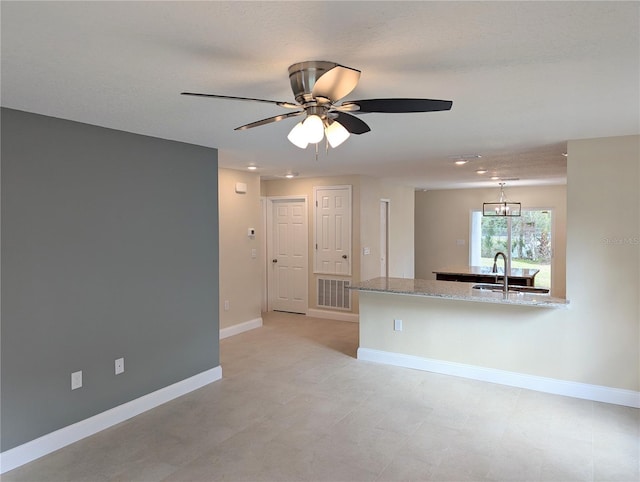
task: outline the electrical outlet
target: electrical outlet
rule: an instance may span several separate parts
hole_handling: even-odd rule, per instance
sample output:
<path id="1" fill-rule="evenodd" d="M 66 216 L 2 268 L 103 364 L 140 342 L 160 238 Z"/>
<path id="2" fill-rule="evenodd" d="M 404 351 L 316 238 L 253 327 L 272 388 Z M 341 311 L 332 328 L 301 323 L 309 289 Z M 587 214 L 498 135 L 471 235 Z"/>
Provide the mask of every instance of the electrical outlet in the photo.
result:
<path id="1" fill-rule="evenodd" d="M 230 304 L 229 300 L 225 300 L 224 303 L 224 310 L 227 311 L 230 309 Z"/>
<path id="2" fill-rule="evenodd" d="M 71 375 L 71 389 L 74 390 L 82 387 L 82 371 L 76 371 L 78 372 L 73 372 Z"/>
<path id="3" fill-rule="evenodd" d="M 400 319 L 394 319 L 394 331 L 402 331 L 403 327 L 402 326 L 402 320 Z"/>
<path id="4" fill-rule="evenodd" d="M 124 372 L 124 358 L 120 358 L 115 360 L 115 373 L 116 375 L 121 374 Z"/>

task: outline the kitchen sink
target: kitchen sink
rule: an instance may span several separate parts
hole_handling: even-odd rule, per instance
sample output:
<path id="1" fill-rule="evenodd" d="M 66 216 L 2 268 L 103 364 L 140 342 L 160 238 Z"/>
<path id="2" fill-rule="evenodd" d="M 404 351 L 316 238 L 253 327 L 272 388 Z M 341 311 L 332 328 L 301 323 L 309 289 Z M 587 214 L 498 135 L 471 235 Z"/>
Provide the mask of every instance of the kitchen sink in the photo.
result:
<path id="1" fill-rule="evenodd" d="M 517 292 L 537 294 L 549 294 L 549 289 L 545 288 L 540 288 L 527 286 L 513 285 L 508 285 L 508 292 Z M 488 290 L 498 292 L 503 292 L 503 284 L 480 283 L 482 284 L 477 284 L 472 287 L 473 289 Z"/>

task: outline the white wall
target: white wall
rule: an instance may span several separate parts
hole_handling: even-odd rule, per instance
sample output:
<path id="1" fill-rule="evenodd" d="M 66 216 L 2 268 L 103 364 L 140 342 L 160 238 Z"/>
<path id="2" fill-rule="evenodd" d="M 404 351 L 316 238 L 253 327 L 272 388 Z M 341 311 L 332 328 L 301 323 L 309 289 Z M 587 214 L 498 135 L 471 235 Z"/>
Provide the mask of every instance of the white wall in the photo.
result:
<path id="1" fill-rule="evenodd" d="M 258 174 L 228 169 L 218 169 L 219 191 L 219 240 L 220 292 L 219 296 L 220 328 L 224 329 L 242 323 L 251 322 L 261 318 L 262 268 L 264 262 L 261 249 L 264 238 L 260 221 L 260 180 Z M 246 194 L 235 193 L 235 186 L 238 182 L 247 184 Z M 247 236 L 247 230 L 251 227 L 256 228 L 256 236 L 253 240 Z M 229 310 L 225 311 L 225 300 L 229 300 Z M 252 257 L 252 249 L 256 249 L 257 257 Z"/>
<path id="2" fill-rule="evenodd" d="M 374 278 L 380 276 L 380 258 L 381 254 L 380 233 L 380 203 L 381 199 L 389 200 L 389 238 L 388 243 L 389 257 L 387 261 L 390 277 L 414 278 L 414 192 L 413 188 L 374 178 L 363 178 L 361 188 L 361 247 L 369 247 L 371 251 L 370 255 L 362 255 L 361 274 L 361 280 Z"/>
<path id="3" fill-rule="evenodd" d="M 568 310 L 556 310 L 518 306 L 496 305 L 395 295 L 362 294 L 361 298 L 360 337 L 361 347 L 569 381 L 635 391 L 640 390 L 640 296 L 640 136 L 569 141 L 568 146 L 567 222 L 567 297 L 571 302 Z M 393 317 L 403 318 L 404 332 L 393 332 Z"/>
<path id="4" fill-rule="evenodd" d="M 640 311 L 640 136 L 619 137 L 570 141 L 568 147 L 567 284 L 567 297 L 572 300 L 573 308 L 567 321 L 574 329 L 571 346 L 565 352 L 567 358 L 581 360 L 583 375 L 605 380 L 615 386 L 639 388 L 640 380 L 639 331 Z"/>

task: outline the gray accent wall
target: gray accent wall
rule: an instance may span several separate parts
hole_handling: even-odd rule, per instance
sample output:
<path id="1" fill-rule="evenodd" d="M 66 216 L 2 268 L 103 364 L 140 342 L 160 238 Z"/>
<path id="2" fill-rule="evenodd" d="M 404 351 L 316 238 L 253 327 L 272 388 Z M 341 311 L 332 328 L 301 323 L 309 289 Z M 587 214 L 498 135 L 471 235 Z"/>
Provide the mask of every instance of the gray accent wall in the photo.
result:
<path id="1" fill-rule="evenodd" d="M 118 131 L 9 109 L 2 109 L 1 128 L 2 137 L 1 328 L 1 451 L 6 450 L 219 365 L 217 150 Z M 71 391 L 71 372 L 83 370 L 83 388 Z M 125 357 L 125 374 L 114 375 L 114 360 Z"/>

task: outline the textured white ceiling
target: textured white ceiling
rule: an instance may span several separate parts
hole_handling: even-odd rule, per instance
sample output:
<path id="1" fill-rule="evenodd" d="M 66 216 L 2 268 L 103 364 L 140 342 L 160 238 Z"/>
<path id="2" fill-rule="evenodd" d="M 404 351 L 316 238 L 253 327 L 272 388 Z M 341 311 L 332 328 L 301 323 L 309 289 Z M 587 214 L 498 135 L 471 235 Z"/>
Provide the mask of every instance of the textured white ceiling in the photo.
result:
<path id="1" fill-rule="evenodd" d="M 422 189 L 494 185 L 490 175 L 521 179 L 509 185 L 564 183 L 567 163 L 562 154 L 569 139 L 636 134 L 640 133 L 640 2 L 103 2 L 1 2 L 1 99 L 4 106 L 133 132 L 219 148 L 220 166 L 241 169 L 254 162 L 263 176 L 279 176 L 292 169 L 302 176 L 357 174 L 387 177 Z M 363 114 L 372 130 L 327 153 L 321 148 L 317 162 L 313 149 L 299 150 L 285 138 L 296 118 L 245 131 L 233 131 L 234 127 L 283 112 L 276 105 L 185 97 L 178 92 L 190 91 L 293 101 L 286 70 L 291 63 L 307 60 L 329 60 L 362 70 L 361 82 L 347 98 L 418 97 L 454 100 L 452 111 L 416 114 Z M 454 165 L 451 156 L 479 153 L 483 157 L 460 167 Z M 484 176 L 474 173 L 480 166 L 489 170 Z"/>

